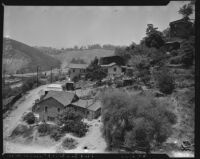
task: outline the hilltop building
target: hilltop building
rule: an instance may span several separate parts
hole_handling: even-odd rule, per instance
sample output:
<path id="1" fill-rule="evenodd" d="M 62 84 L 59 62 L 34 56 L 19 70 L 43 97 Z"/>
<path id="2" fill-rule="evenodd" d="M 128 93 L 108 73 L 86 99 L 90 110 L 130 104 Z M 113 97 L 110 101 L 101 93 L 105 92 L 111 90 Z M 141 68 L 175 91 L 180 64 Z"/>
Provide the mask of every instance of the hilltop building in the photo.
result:
<path id="1" fill-rule="evenodd" d="M 186 18 L 182 18 L 182 19 L 171 22 L 170 22 L 169 26 L 170 24 L 170 37 L 176 37 L 185 38 L 192 34 L 194 30 L 193 23 L 189 21 L 189 18 L 185 17 Z"/>

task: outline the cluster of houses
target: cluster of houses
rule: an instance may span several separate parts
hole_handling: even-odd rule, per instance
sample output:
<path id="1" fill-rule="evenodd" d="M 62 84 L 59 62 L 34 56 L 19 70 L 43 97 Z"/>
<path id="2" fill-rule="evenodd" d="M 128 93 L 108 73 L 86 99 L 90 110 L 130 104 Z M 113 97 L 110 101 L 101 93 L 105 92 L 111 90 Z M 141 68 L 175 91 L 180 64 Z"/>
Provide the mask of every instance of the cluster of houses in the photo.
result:
<path id="1" fill-rule="evenodd" d="M 45 122 L 50 121 L 55 121 L 60 112 L 61 112 L 65 109 L 72 108 L 76 111 L 79 111 L 83 113 L 85 118 L 89 120 L 95 119 L 99 117 L 101 113 L 101 105 L 100 101 L 96 101 L 93 97 L 89 96 L 84 96 L 78 95 L 75 90 L 74 92 L 73 86 L 67 88 L 66 86 L 73 84 L 70 80 L 68 84 L 68 81 L 65 86 L 60 84 L 50 84 L 47 88 L 44 93 L 39 100 L 38 99 L 33 107 L 33 112 L 39 114 L 39 121 Z"/>
<path id="2" fill-rule="evenodd" d="M 34 111 L 39 114 L 39 121 L 54 121 L 57 115 L 65 109 L 73 107 L 75 111 L 80 111 L 90 120 L 97 118 L 101 113 L 101 105 L 100 101 L 94 101 L 93 97 L 83 98 L 77 95 L 74 88 L 74 83 L 69 80 L 64 86 L 64 87 L 58 84 L 51 84 L 47 89 L 44 94 L 39 101 L 36 102 Z M 128 73 L 133 71 L 133 67 L 127 66 L 122 58 L 118 56 L 111 56 L 107 57 L 101 57 L 97 65 L 101 66 L 101 70 L 107 74 L 107 78 L 111 79 L 113 78 L 117 79 L 119 77 L 125 77 Z M 189 20 L 183 18 L 183 19 L 178 20 L 170 23 L 170 37 L 178 37 L 182 38 L 186 33 L 191 34 L 191 32 L 193 27 L 193 23 L 187 21 Z M 68 66 L 69 70 L 69 79 L 73 79 L 75 77 L 85 77 L 87 65 L 85 64 L 71 64 Z M 165 46 L 166 46 L 167 50 L 180 49 L 180 42 L 176 40 L 177 41 L 172 41 L 166 42 Z"/>

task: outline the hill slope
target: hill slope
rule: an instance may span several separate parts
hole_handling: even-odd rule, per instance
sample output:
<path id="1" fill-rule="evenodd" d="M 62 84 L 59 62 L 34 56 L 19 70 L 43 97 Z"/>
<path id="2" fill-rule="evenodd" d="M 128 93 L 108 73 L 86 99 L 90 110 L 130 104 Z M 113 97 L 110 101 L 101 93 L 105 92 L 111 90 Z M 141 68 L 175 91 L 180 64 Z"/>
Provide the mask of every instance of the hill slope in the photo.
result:
<path id="1" fill-rule="evenodd" d="M 95 57 L 101 57 L 114 55 L 114 50 L 104 49 L 95 49 L 77 50 L 56 50 L 51 48 L 37 47 L 37 49 L 38 49 L 44 53 L 53 57 L 59 60 L 62 64 L 61 68 L 62 67 L 63 68 L 74 58 L 78 58 L 82 59 L 87 63 L 89 64 Z"/>
<path id="2" fill-rule="evenodd" d="M 14 73 L 23 71 L 23 73 L 34 72 L 36 72 L 36 69 L 38 65 L 40 68 L 40 70 L 50 70 L 51 66 L 54 68 L 59 68 L 60 66 L 60 61 L 44 53 L 33 47 L 29 46 L 25 44 L 11 39 L 5 38 L 3 40 L 3 67 L 6 69 L 6 73 Z"/>

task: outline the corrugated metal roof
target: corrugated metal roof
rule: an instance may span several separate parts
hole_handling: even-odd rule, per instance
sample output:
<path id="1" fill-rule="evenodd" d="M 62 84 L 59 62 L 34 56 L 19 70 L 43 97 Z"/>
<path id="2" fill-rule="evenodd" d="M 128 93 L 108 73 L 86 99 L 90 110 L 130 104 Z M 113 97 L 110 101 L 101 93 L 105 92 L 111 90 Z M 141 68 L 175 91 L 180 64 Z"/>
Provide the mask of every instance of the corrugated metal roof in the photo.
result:
<path id="1" fill-rule="evenodd" d="M 44 100 L 49 98 L 51 97 L 55 99 L 59 102 L 65 106 L 69 105 L 71 103 L 75 96 L 75 93 L 71 92 L 59 91 L 49 91 L 45 97 L 44 96 Z"/>

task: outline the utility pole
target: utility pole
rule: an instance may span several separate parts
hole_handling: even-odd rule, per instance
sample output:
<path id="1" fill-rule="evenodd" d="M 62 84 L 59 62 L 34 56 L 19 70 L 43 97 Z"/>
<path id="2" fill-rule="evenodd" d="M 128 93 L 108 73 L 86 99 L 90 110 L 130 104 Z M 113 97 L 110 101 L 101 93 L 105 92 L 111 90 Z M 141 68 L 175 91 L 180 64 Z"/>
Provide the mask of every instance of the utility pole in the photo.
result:
<path id="1" fill-rule="evenodd" d="M 38 86 L 38 65 L 37 67 L 37 88 Z"/>
<path id="2" fill-rule="evenodd" d="M 52 66 L 51 68 L 51 84 L 52 82 Z"/>

